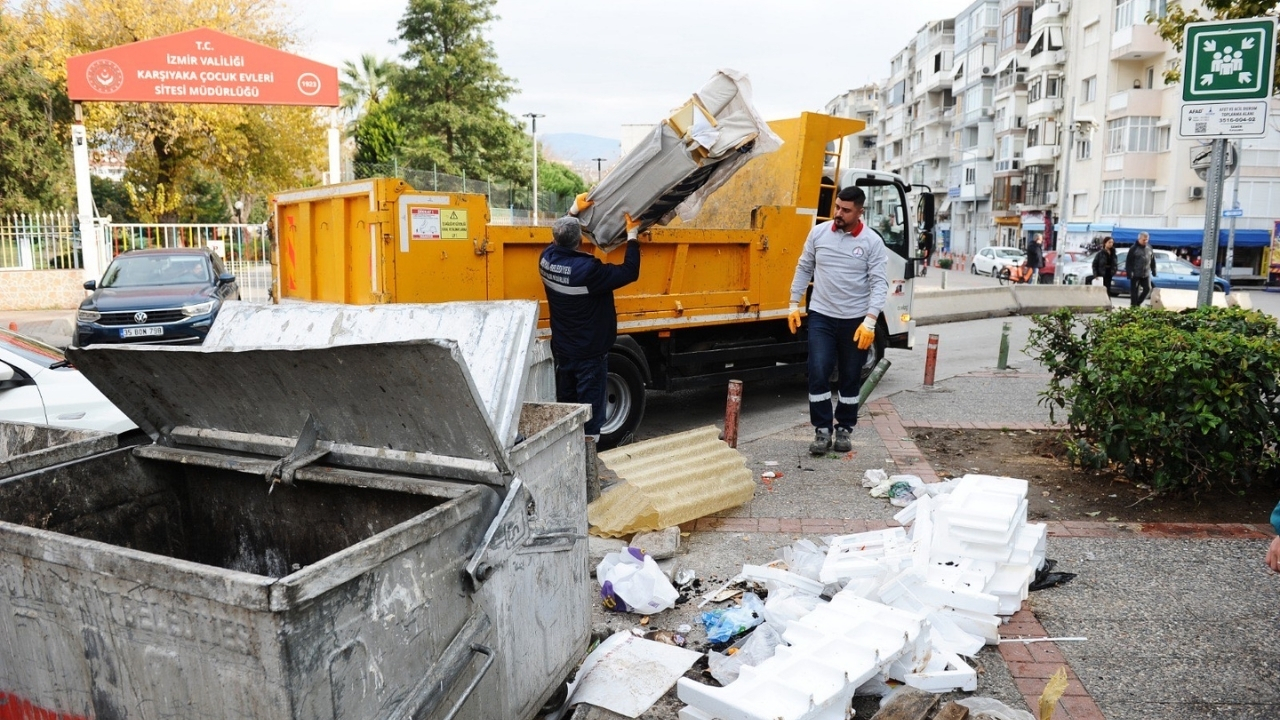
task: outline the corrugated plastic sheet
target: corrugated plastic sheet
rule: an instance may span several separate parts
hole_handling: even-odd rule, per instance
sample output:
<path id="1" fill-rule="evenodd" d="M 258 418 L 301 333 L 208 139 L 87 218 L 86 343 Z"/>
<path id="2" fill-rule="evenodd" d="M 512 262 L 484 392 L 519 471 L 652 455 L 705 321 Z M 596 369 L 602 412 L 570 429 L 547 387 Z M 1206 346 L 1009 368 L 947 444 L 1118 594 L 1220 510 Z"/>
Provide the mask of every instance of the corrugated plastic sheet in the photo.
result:
<path id="1" fill-rule="evenodd" d="M 719 429 L 711 426 L 637 443 L 601 453 L 598 459 L 622 480 L 587 507 L 592 534 L 608 537 L 618 537 L 641 531 L 670 527 L 742 504 L 752 499 L 755 487 L 753 476 L 742 455 L 719 439 Z"/>

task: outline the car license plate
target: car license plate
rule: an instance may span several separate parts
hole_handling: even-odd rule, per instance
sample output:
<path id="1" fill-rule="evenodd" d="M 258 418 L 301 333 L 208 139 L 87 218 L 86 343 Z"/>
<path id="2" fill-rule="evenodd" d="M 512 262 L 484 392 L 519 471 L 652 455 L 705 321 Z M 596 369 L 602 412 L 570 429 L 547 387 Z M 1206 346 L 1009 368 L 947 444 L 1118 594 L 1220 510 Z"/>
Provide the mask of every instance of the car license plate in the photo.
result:
<path id="1" fill-rule="evenodd" d="M 125 328 L 121 329 L 121 337 L 126 338 L 156 336 L 163 336 L 163 327 L 155 326 L 149 327 Z"/>

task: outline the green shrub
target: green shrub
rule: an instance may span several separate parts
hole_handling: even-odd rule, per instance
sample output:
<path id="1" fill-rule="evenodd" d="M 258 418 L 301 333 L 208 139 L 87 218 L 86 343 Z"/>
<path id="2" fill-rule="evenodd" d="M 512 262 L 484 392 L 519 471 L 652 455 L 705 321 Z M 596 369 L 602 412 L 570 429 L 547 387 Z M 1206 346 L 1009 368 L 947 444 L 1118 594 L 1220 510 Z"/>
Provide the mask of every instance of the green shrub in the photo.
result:
<path id="1" fill-rule="evenodd" d="M 1053 375 L 1041 397 L 1055 420 L 1055 410 L 1065 409 L 1072 438 L 1068 446 L 1070 456 L 1084 466 L 1122 465 L 1131 475 L 1151 480 L 1157 490 L 1181 488 L 1195 492 L 1212 487 L 1238 487 L 1280 475 L 1280 329 L 1274 319 L 1260 312 L 1229 308 L 1203 308 L 1176 313 L 1140 307 L 1082 319 L 1066 309 L 1035 317 L 1027 348 Z"/>
<path id="2" fill-rule="evenodd" d="M 939 268 L 944 269 L 951 269 L 953 262 L 952 258 L 940 258 L 937 262 Z"/>

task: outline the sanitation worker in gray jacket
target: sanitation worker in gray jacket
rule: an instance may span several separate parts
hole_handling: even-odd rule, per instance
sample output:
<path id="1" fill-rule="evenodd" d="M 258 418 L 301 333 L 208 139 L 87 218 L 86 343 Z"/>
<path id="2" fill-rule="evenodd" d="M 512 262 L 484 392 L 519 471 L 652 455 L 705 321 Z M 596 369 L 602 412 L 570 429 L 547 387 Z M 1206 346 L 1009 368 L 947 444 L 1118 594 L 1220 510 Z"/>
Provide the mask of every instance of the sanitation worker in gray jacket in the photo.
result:
<path id="1" fill-rule="evenodd" d="M 622 265 L 604 263 L 590 254 L 579 251 L 582 235 L 581 225 L 572 210 L 570 216 L 560 218 L 552 224 L 553 243 L 540 254 L 539 269 L 546 292 L 550 313 L 551 345 L 555 368 L 557 401 L 590 404 L 592 409 L 591 418 L 585 423 L 585 434 L 598 442 L 606 412 L 606 383 L 609 351 L 617 336 L 617 320 L 613 291 L 637 280 L 640 268 L 640 252 L 637 240 L 640 222 L 627 218 L 628 241 Z"/>
<path id="2" fill-rule="evenodd" d="M 801 325 L 801 304 L 807 285 L 812 281 L 813 289 L 808 310 L 808 385 L 811 422 L 815 428 L 815 438 L 809 449 L 814 456 L 832 451 L 849 452 L 852 448 L 850 433 L 857 422 L 859 393 L 862 383 L 862 368 L 875 338 L 877 319 L 887 298 L 886 250 L 882 237 L 862 222 L 866 197 L 863 189 L 853 186 L 842 189 L 836 196 L 833 220 L 814 227 L 807 238 L 791 284 L 788 322 L 793 335 Z M 833 413 L 830 377 L 833 369 L 838 369 L 839 384 Z"/>

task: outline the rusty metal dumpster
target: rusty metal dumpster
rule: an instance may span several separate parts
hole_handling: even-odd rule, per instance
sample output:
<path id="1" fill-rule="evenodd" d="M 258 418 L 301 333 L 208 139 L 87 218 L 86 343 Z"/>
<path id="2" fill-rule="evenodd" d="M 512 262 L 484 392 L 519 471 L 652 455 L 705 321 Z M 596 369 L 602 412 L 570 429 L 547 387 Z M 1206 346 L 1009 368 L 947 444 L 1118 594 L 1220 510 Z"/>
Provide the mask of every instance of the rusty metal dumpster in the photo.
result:
<path id="1" fill-rule="evenodd" d="M 119 443 L 116 434 L 97 431 L 73 429 L 26 423 L 0 422 L 0 478 L 106 451 L 117 447 Z"/>
<path id="2" fill-rule="evenodd" d="M 322 347 L 94 347 L 71 351 L 73 362 L 156 441 L 0 480 L 0 703 L 24 717 L 97 718 L 530 718 L 560 685 L 587 648 L 589 617 L 582 406 L 523 403 L 509 392 L 497 401 L 480 389 L 503 384 L 474 381 L 456 339 L 419 339 Z M 529 302 L 512 315 L 529 333 L 510 339 L 511 348 L 531 346 L 536 306 Z M 519 442 L 503 440 L 496 428 L 511 426 Z"/>

